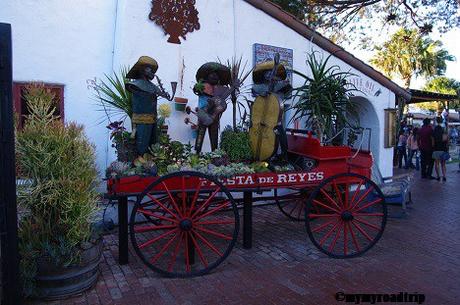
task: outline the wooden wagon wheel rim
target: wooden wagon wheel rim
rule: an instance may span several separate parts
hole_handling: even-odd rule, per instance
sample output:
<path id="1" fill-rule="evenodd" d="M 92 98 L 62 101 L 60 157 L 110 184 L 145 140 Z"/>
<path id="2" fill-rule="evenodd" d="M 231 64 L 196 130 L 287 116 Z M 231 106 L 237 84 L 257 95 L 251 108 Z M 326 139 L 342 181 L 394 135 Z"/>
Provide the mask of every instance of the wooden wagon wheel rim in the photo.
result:
<path id="1" fill-rule="evenodd" d="M 138 200 L 131 214 L 130 227 L 130 235 L 133 246 L 137 254 L 148 267 L 164 276 L 173 277 L 192 277 L 208 273 L 222 263 L 230 253 L 236 243 L 239 227 L 239 214 L 235 203 L 230 193 L 217 179 L 201 173 L 188 171 L 169 174 L 161 177 L 147 187 Z M 144 216 L 161 220 L 157 223 L 153 222 L 136 224 L 135 220 Z M 199 195 L 202 193 L 209 193 L 209 187 L 203 190 L 202 185 L 203 181 L 207 185 L 213 185 L 210 195 L 205 197 Z M 155 212 L 151 212 L 152 202 L 156 203 Z M 147 206 L 143 206 L 143 201 L 149 202 Z M 159 196 L 160 200 L 155 197 Z"/>
<path id="2" fill-rule="evenodd" d="M 280 196 L 278 196 L 278 190 L 275 188 L 274 193 L 275 201 L 280 211 L 286 216 L 290 219 L 296 221 L 305 221 L 305 205 L 309 196 L 308 195 L 308 189 L 301 189 L 295 190 L 289 195 L 293 198 L 284 199 Z"/>
<path id="3" fill-rule="evenodd" d="M 306 228 L 309 238 L 320 251 L 334 258 L 346 258 L 360 256 L 374 246 L 381 237 L 385 228 L 387 216 L 387 209 L 383 194 L 377 185 L 365 176 L 351 173 L 343 173 L 328 178 L 321 183 L 311 195 L 307 203 L 305 213 Z M 321 208 L 322 212 L 318 214 L 315 207 Z"/>

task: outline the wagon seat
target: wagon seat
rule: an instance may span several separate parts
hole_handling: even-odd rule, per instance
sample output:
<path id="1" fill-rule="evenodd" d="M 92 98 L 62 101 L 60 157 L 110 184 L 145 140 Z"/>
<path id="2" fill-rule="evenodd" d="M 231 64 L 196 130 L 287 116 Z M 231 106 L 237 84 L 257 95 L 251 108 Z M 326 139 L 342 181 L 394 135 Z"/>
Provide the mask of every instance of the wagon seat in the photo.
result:
<path id="1" fill-rule="evenodd" d="M 315 167 L 320 167 L 327 175 L 325 176 L 331 176 L 336 174 L 349 172 L 359 174 L 371 178 L 372 155 L 367 151 L 357 151 L 347 146 L 323 146 L 318 139 L 313 137 L 311 132 L 305 130 L 287 129 L 288 133 L 287 132 L 288 153 L 315 160 L 316 164 Z"/>

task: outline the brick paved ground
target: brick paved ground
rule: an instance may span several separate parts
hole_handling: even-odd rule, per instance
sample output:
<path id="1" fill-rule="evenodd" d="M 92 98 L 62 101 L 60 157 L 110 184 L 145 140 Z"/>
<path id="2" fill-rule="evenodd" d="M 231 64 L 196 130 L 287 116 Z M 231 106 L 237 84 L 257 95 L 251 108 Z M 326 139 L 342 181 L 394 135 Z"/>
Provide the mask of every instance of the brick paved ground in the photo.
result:
<path id="1" fill-rule="evenodd" d="M 168 279 L 160 278 L 138 261 L 131 248 L 130 265 L 122 266 L 117 265 L 117 236 L 113 234 L 105 237 L 104 259 L 101 265 L 101 275 L 96 287 L 82 295 L 63 301 L 44 303 L 30 302 L 34 304 L 114 304 L 131 305 L 162 304 L 339 304 L 334 299 L 335 292 L 342 291 L 349 293 L 397 293 L 401 291 L 423 293 L 427 296 L 424 304 L 460 304 L 460 173 L 456 173 L 458 164 L 448 166 L 448 182 L 421 180 L 418 176 L 414 179 L 413 196 L 414 204 L 407 219 L 390 219 L 380 242 L 362 257 L 345 260 L 330 259 L 318 251 L 307 239 L 303 224 L 289 221 L 273 206 L 257 208 L 254 212 L 254 246 L 252 250 L 243 250 L 240 241 L 227 260 L 210 275 L 191 279 Z"/>

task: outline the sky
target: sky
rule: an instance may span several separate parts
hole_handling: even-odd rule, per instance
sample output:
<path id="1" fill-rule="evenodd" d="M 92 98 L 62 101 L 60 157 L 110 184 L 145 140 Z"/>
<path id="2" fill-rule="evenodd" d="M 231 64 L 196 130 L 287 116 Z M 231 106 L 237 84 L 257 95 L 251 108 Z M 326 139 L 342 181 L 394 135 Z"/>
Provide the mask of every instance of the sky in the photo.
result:
<path id="1" fill-rule="evenodd" d="M 447 62 L 447 68 L 445 76 L 460 81 L 460 29 L 457 28 L 449 32 L 441 35 L 435 33 L 429 36 L 434 40 L 440 40 L 443 42 L 443 46 L 447 51 L 457 59 L 453 62 Z M 362 60 L 367 62 L 372 56 L 374 52 L 365 51 L 356 49 L 349 51 Z M 422 78 L 412 79 L 411 86 L 412 89 L 420 89 L 425 84 L 426 80 Z M 394 79 L 395 82 L 402 86 L 403 82 L 399 80 Z M 383 38 L 386 40 L 390 37 L 390 34 Z M 345 46 L 348 51 L 350 49 Z"/>

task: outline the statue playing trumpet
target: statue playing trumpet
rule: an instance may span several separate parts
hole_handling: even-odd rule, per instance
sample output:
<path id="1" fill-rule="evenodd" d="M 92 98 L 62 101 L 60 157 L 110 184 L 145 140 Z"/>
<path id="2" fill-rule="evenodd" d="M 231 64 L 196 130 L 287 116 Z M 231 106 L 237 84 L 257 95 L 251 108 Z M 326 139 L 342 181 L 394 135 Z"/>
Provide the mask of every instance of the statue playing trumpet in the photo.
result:
<path id="1" fill-rule="evenodd" d="M 135 139 L 137 155 L 142 155 L 147 152 L 148 148 L 153 144 L 157 143 L 157 101 L 158 97 L 162 97 L 170 101 L 174 98 L 177 82 L 171 82 L 172 91 L 172 95 L 165 91 L 160 79 L 155 74 L 158 69 L 158 65 L 157 61 L 150 57 L 146 56 L 141 56 L 134 66 L 131 68 L 126 77 L 132 80 L 124 85 L 128 91 L 132 93 L 132 127 L 133 125 L 132 135 Z M 151 82 L 155 77 L 159 85 L 157 86 Z"/>

